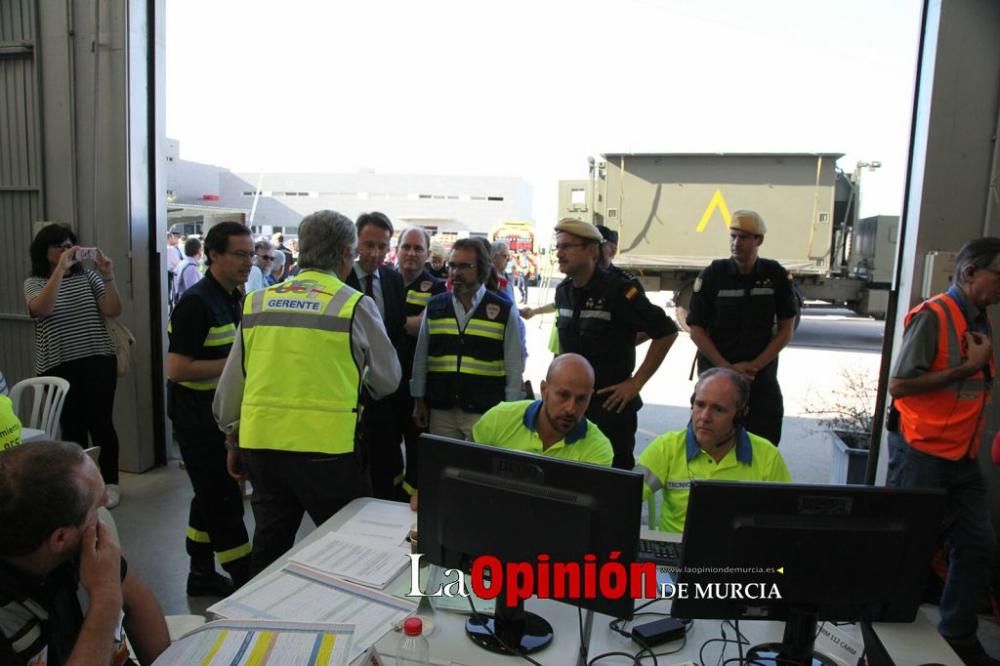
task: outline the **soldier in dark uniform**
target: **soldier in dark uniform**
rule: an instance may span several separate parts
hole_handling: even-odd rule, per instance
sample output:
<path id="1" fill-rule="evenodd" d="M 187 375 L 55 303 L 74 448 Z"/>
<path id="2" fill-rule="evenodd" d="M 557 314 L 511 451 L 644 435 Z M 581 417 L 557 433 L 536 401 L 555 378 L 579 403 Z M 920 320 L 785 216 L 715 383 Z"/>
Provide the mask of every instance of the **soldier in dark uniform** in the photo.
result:
<path id="1" fill-rule="evenodd" d="M 777 379 L 778 354 L 791 340 L 798 308 L 788 271 L 776 261 L 757 257 L 766 232 L 766 225 L 759 214 L 751 210 L 737 210 L 732 215 L 730 226 L 731 258 L 713 261 L 696 279 L 687 320 L 692 340 L 698 348 L 698 373 L 712 367 L 732 368 L 746 376 L 752 383 L 746 429 L 779 445 L 783 414 L 783 399 Z"/>
<path id="2" fill-rule="evenodd" d="M 168 328 L 169 348 L 167 357 L 168 411 L 194 493 L 191 503 L 186 545 L 192 563 L 186 589 L 190 596 L 212 595 L 225 596 L 248 580 L 251 548 L 243 517 L 243 499 L 239 484 L 227 474 L 225 437 L 213 417 L 212 402 L 241 317 L 242 295 L 238 287 L 245 283 L 250 271 L 254 249 L 250 229 L 236 222 L 223 222 L 212 227 L 206 237 L 204 246 L 208 267 L 204 278 L 188 289 L 174 308 Z M 232 582 L 215 571 L 215 557 L 232 577 Z"/>
<path id="3" fill-rule="evenodd" d="M 603 239 L 601 247 L 601 255 L 599 265 L 606 270 L 616 272 L 622 277 L 626 279 L 631 279 L 635 276 L 612 263 L 617 253 L 619 236 L 618 232 L 605 225 L 602 225 L 597 227 Z"/>
<path id="4" fill-rule="evenodd" d="M 556 289 L 557 326 L 560 351 L 582 354 L 595 370 L 595 395 L 586 414 L 611 441 L 614 449 L 614 468 L 633 469 L 637 413 L 642 404 L 638 393 L 659 367 L 677 336 L 678 327 L 661 309 L 649 302 L 637 281 L 626 277 L 620 272 L 605 270 L 598 265 L 603 237 L 595 226 L 581 221 L 567 218 L 556 224 L 556 251 L 560 269 L 567 277 Z M 636 337 L 640 332 L 652 339 L 646 357 L 634 375 Z"/>
<path id="5" fill-rule="evenodd" d="M 397 348 L 403 375 L 399 391 L 399 412 L 402 420 L 400 424 L 404 437 L 406 460 L 403 488 L 411 497 L 418 486 L 417 477 L 417 453 L 419 435 L 426 430 L 416 426 L 412 418 L 413 400 L 409 392 L 409 381 L 412 375 L 413 359 L 422 316 L 428 302 L 432 296 L 446 291 L 445 280 L 435 278 L 425 266 L 429 254 L 430 238 L 424 229 L 413 227 L 404 230 L 400 235 L 398 245 L 399 271 L 403 279 L 405 296 L 404 312 L 405 316 L 405 333 L 400 339 Z"/>

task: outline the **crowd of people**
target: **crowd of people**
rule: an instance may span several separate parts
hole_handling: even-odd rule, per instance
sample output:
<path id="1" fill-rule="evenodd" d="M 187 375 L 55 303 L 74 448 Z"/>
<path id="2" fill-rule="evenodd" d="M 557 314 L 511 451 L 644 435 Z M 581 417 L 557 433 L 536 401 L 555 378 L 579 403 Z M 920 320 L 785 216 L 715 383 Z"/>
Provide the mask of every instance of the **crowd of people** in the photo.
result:
<path id="1" fill-rule="evenodd" d="M 305 217 L 290 249 L 277 237 L 255 240 L 246 226 L 231 221 L 213 225 L 203 240 L 187 239 L 173 268 L 167 363 L 169 415 L 194 492 L 184 541 L 191 561 L 186 590 L 192 596 L 228 594 L 289 550 L 305 512 L 318 526 L 355 497 L 370 496 L 419 504 L 417 439 L 423 431 L 570 460 L 641 472 L 645 497 L 660 496 L 659 525 L 664 531 L 682 532 L 692 480 L 788 482 L 790 476 L 779 449 L 783 411 L 777 372 L 778 355 L 792 338 L 796 306 L 787 269 L 759 256 L 768 228 L 757 211 L 734 210 L 729 231 L 731 255 L 706 267 L 697 279 L 687 323 L 698 350 L 699 371 L 686 428 L 661 434 L 634 460 L 635 436 L 642 389 L 659 368 L 678 334 L 678 325 L 648 298 L 638 279 L 614 265 L 618 234 L 573 218 L 555 225 L 555 257 L 564 276 L 549 307 L 518 309 L 524 272 L 504 242 L 458 238 L 447 251 L 418 226 L 398 230 L 396 267 L 386 262 L 396 230 L 387 215 L 373 211 L 353 220 L 328 209 Z M 0 549 L 0 662 L 31 663 L 41 649 L 64 658 L 83 650 L 109 657 L 118 648 L 112 626 L 121 618 L 144 631 L 139 658 L 154 656 L 166 645 L 161 613 L 146 587 L 131 575 L 96 511 L 116 503 L 117 442 L 110 416 L 114 390 L 113 356 L 102 319 L 120 314 L 112 261 L 98 251 L 84 269 L 76 238 L 69 228 L 50 224 L 32 242 L 32 275 L 25 282 L 25 299 L 36 322 L 38 374 L 58 374 L 72 382 L 62 423 L 65 440 L 102 445 L 99 471 L 75 444 L 9 442 L 0 454 L 0 516 L 7 525 L 29 505 L 33 514 Z M 977 452 L 995 369 L 987 307 L 1000 302 L 1000 238 L 979 238 L 959 252 L 953 286 L 911 310 L 890 386 L 899 423 L 891 423 L 890 485 L 943 488 L 948 493 L 950 560 L 941 607 L 940 631 L 967 664 L 995 664 L 976 639 L 976 609 L 987 584 L 994 540 Z M 556 353 L 536 396 L 526 395 L 524 319 L 549 309 L 556 313 L 551 346 Z M 245 531 L 240 480 L 251 481 L 255 534 Z M 77 587 L 91 595 L 88 608 L 74 606 Z M 0 433 L 6 433 L 4 405 L 0 399 Z M 640 363 L 635 348 L 650 342 Z"/>

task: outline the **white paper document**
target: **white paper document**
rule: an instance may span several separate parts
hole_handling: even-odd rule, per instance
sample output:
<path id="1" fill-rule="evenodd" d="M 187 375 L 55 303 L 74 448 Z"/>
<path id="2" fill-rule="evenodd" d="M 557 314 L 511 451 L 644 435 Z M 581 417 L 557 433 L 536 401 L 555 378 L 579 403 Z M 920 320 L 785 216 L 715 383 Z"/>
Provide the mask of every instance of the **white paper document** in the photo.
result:
<path id="1" fill-rule="evenodd" d="M 210 607 L 208 611 L 229 619 L 244 619 L 281 620 L 318 623 L 353 624 L 355 628 L 351 649 L 351 660 L 359 655 L 393 627 L 416 610 L 417 604 L 408 600 L 400 599 L 345 581 L 338 580 L 315 571 L 303 569 L 292 563 L 285 568 L 245 586 L 229 597 Z"/>
<path id="2" fill-rule="evenodd" d="M 416 514 L 410 510 L 408 506 L 403 504 L 397 504 L 389 505 L 377 502 L 372 502 L 364 506 L 342 526 L 336 532 L 342 535 L 346 534 L 383 540 L 394 546 L 403 544 L 416 518 Z"/>
<path id="3" fill-rule="evenodd" d="M 409 565 L 409 548 L 390 544 L 388 540 L 383 539 L 331 532 L 291 556 L 290 561 L 315 569 L 322 572 L 381 589 L 385 588 L 389 582 Z"/>

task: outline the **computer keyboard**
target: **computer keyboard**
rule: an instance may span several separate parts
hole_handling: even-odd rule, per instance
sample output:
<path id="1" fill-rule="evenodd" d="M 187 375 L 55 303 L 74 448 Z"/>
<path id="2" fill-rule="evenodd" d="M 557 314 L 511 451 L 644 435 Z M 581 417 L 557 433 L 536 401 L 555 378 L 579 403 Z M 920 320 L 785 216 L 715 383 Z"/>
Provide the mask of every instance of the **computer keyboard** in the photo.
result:
<path id="1" fill-rule="evenodd" d="M 658 565 L 673 567 L 679 567 L 681 558 L 682 549 L 681 544 L 674 542 L 640 538 L 637 556 L 637 560 L 641 562 L 652 562 Z"/>

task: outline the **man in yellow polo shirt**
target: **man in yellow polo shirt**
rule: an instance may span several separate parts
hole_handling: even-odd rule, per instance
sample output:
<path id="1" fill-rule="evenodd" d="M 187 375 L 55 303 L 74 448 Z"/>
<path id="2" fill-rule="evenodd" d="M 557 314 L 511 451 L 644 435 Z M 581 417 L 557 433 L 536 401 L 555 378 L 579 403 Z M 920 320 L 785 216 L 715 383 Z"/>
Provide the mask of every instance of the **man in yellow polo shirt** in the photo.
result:
<path id="1" fill-rule="evenodd" d="M 683 533 L 691 480 L 790 482 L 791 478 L 779 450 L 766 439 L 748 432 L 743 425 L 749 400 L 750 382 L 739 373 L 725 368 L 713 368 L 700 375 L 693 394 L 691 417 L 687 429 L 660 435 L 640 455 L 636 470 L 645 476 L 643 500 L 661 490 L 659 530 Z"/>
<path id="2" fill-rule="evenodd" d="M 528 400 L 500 403 L 484 413 L 472 429 L 474 442 L 558 458 L 610 467 L 613 459 L 613 450 L 610 442 L 596 426 L 585 418 L 594 387 L 594 372 L 590 364 L 582 355 L 568 353 L 556 357 L 549 366 L 546 378 L 540 385 L 541 400 Z"/>

